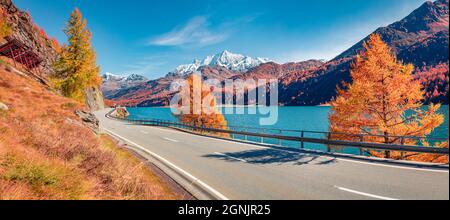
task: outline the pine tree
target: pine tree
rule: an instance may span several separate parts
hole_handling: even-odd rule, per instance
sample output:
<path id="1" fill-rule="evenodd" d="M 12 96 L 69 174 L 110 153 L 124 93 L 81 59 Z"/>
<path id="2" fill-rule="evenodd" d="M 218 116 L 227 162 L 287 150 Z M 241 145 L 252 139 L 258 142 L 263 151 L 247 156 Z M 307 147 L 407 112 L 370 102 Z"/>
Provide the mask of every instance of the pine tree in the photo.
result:
<path id="1" fill-rule="evenodd" d="M 379 135 L 381 136 L 366 136 L 365 140 L 390 144 L 394 143 L 417 144 L 417 140 L 400 138 L 391 136 L 426 136 L 445 121 L 443 115 L 437 113 L 440 105 L 430 105 L 426 111 L 422 105 L 424 94 L 420 82 L 412 79 L 413 65 L 405 65 L 398 61 L 389 47 L 384 43 L 379 35 L 373 34 L 364 45 L 364 49 L 358 56 L 351 69 L 352 83 L 345 85 L 346 89 L 338 89 L 338 97 L 331 103 L 332 111 L 329 115 L 331 132 L 340 133 Z M 334 139 L 359 140 L 358 136 L 334 134 Z M 388 151 L 384 157 L 391 157 Z"/>
<path id="2" fill-rule="evenodd" d="M 210 88 L 204 85 L 201 80 L 200 76 L 196 74 L 191 74 L 187 79 L 187 84 L 189 92 L 189 97 L 183 97 L 188 99 L 188 102 L 184 102 L 181 99 L 178 104 L 180 109 L 184 107 L 188 109 L 188 112 L 184 112 L 180 115 L 178 117 L 181 122 L 192 126 L 199 127 L 227 130 L 227 123 L 223 115 L 216 108 L 216 101 L 214 97 L 211 92 Z M 201 97 L 198 103 L 194 97 L 196 93 L 194 90 L 194 86 L 200 90 Z M 195 104 L 198 104 L 201 109 L 197 113 L 194 107 Z M 211 112 L 204 111 L 206 107 L 212 110 Z M 221 136 L 230 136 L 225 134 L 221 134 Z M 181 106 L 187 103 L 188 106 Z"/>
<path id="3" fill-rule="evenodd" d="M 99 87 L 101 83 L 101 79 L 99 75 L 99 68 L 96 64 L 96 55 L 91 43 L 92 33 L 86 28 L 86 21 L 82 16 L 81 12 L 76 8 L 72 13 L 68 22 L 65 32 L 68 38 L 68 44 L 63 47 L 60 54 L 60 59 L 55 63 L 56 77 L 55 84 L 57 88 L 61 89 L 64 95 L 82 102 L 84 101 L 86 88 Z"/>

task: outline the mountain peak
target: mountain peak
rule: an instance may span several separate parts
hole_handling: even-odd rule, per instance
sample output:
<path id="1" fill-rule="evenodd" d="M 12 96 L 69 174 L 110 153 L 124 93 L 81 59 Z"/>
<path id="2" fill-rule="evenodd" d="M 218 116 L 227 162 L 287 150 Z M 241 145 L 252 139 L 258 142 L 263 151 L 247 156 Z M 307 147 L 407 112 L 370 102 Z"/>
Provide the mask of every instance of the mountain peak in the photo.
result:
<path id="1" fill-rule="evenodd" d="M 398 52 L 409 48 L 420 41 L 432 37 L 442 31 L 448 34 L 449 16 L 449 5 L 448 7 L 449 0 L 438 0 L 433 2 L 428 1 L 412 12 L 406 17 L 401 20 L 387 26 L 378 28 L 374 33 L 381 35 L 383 41 L 387 43 L 394 51 Z M 367 41 L 368 37 L 367 37 L 355 45 L 335 58 L 334 60 L 338 60 L 344 58 L 356 55 L 363 47 L 363 42 Z"/>
<path id="2" fill-rule="evenodd" d="M 204 66 L 217 66 L 224 67 L 230 70 L 235 71 L 242 72 L 246 72 L 252 68 L 264 63 L 270 62 L 271 60 L 264 58 L 254 58 L 240 54 L 236 54 L 231 52 L 227 50 L 225 50 L 217 54 L 208 56 L 204 59 L 200 61 L 200 60 L 196 59 L 193 63 L 181 65 L 176 68 L 173 72 L 169 73 L 171 75 L 185 75 L 197 71 Z"/>
<path id="3" fill-rule="evenodd" d="M 224 55 L 226 55 L 233 54 L 227 50 L 224 50 L 224 52 L 223 50 L 221 54 Z"/>
<path id="4" fill-rule="evenodd" d="M 400 21 L 394 23 L 389 27 L 408 33 L 412 32 L 429 31 L 436 31 L 436 28 L 443 29 L 441 30 L 448 29 L 448 17 L 449 19 L 448 8 L 449 0 L 438 0 L 434 2 L 425 2 L 422 6 L 415 10 L 409 15 Z"/>
<path id="5" fill-rule="evenodd" d="M 136 74 L 123 75 L 115 74 L 108 72 L 102 75 L 102 76 L 105 81 L 122 81 L 133 82 L 144 81 L 149 80 L 144 76 Z"/>
<path id="6" fill-rule="evenodd" d="M 244 55 L 239 54 L 235 54 L 227 50 L 222 51 L 220 54 L 215 55 L 222 58 L 227 58 L 240 57 L 244 57 Z"/>

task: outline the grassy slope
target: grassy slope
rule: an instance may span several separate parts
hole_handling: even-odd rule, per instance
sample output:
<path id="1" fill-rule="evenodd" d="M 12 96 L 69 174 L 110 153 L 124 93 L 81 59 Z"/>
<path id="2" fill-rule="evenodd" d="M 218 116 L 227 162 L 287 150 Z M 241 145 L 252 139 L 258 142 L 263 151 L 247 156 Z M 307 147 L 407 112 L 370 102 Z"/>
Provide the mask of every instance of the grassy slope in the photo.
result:
<path id="1" fill-rule="evenodd" d="M 131 199 L 180 199 L 178 195 L 172 192 L 166 184 L 138 159 L 126 150 L 121 149 L 107 136 L 98 137 L 81 123 L 74 113 L 75 109 L 83 109 L 83 106 L 49 91 L 40 84 L 30 79 L 5 70 L 4 64 L 0 68 L 0 101 L 11 107 L 9 111 L 0 111 L 0 199 Z"/>

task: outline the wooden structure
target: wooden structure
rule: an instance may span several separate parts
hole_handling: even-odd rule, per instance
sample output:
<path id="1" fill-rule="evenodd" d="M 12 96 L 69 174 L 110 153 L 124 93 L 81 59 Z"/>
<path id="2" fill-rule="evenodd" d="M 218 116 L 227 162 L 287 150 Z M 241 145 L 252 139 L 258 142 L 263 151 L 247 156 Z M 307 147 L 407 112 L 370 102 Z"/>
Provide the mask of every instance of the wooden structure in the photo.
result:
<path id="1" fill-rule="evenodd" d="M 42 61 L 43 61 L 33 50 L 20 41 L 10 37 L 6 37 L 7 43 L 0 46 L 0 55 L 2 55 L 11 58 L 14 62 L 14 64 L 17 68 L 17 63 L 23 65 L 28 71 L 33 73 L 39 75 Z"/>

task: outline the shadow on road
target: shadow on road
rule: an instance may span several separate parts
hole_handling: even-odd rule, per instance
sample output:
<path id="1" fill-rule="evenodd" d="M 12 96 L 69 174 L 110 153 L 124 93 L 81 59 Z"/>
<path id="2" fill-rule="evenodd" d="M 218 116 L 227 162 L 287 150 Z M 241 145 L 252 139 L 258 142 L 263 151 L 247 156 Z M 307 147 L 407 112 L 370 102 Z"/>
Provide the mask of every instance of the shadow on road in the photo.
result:
<path id="1" fill-rule="evenodd" d="M 243 162 L 244 159 L 248 163 L 253 164 L 257 164 L 261 165 L 266 164 L 276 164 L 291 163 L 295 165 L 304 165 L 309 164 L 320 165 L 324 165 L 333 163 L 337 160 L 328 158 L 321 157 L 317 155 L 304 154 L 293 152 L 283 151 L 271 149 L 259 149 L 257 150 L 252 150 L 237 152 L 214 154 L 205 155 L 204 157 L 209 158 L 220 159 L 225 161 L 234 162 Z"/>

